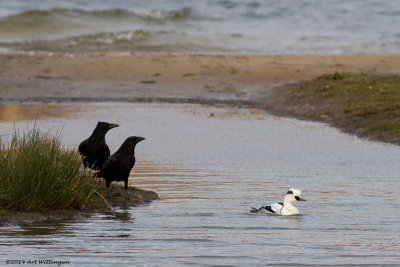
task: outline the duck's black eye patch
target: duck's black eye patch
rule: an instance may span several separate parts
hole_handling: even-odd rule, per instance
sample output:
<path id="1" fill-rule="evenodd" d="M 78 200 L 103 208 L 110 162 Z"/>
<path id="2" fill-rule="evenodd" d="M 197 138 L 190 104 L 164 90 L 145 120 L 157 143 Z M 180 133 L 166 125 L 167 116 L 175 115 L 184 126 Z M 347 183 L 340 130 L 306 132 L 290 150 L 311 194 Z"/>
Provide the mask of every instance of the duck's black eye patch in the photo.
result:
<path id="1" fill-rule="evenodd" d="M 288 194 L 292 194 L 294 193 L 290 190 L 286 193 Z"/>
<path id="2" fill-rule="evenodd" d="M 295 196 L 295 199 L 299 201 L 300 199 L 300 197 L 299 196 Z"/>

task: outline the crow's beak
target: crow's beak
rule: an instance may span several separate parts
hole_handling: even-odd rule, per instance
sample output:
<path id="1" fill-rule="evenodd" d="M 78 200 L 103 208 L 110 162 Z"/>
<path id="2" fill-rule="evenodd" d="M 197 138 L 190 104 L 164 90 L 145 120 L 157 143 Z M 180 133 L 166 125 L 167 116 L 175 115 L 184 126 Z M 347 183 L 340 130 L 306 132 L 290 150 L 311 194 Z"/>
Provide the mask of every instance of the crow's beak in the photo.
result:
<path id="1" fill-rule="evenodd" d="M 119 126 L 118 124 L 109 124 L 109 127 L 107 128 L 111 129 Z"/>
<path id="2" fill-rule="evenodd" d="M 138 142 L 145 140 L 145 138 L 143 137 L 139 137 L 138 140 Z"/>

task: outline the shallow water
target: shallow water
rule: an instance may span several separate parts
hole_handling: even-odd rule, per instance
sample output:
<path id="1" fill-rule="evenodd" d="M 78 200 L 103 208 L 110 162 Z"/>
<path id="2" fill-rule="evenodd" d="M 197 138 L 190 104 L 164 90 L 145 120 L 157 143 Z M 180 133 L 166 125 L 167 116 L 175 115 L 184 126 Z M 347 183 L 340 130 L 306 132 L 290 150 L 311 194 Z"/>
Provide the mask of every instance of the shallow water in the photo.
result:
<path id="1" fill-rule="evenodd" d="M 0 50 L 59 51 L 63 52 L 104 51 L 220 53 L 267 54 L 331 54 L 354 53 L 399 53 L 400 43 L 399 25 L 400 21 L 400 6 L 397 0 L 339 0 L 331 1 L 309 0 L 246 0 L 152 0 L 142 1 L 136 0 L 92 1 L 70 0 L 46 1 L 14 0 L 12 1 L 0 1 Z"/>
<path id="2" fill-rule="evenodd" d="M 31 110 L 39 110 L 36 123 L 40 129 L 61 133 L 63 143 L 70 148 L 76 148 L 80 141 L 89 136 L 98 119 L 121 124 L 107 134 L 107 141 L 112 151 L 116 150 L 126 137 L 133 135 L 143 136 L 147 139 L 138 145 L 136 151 L 137 162 L 129 184 L 158 192 L 162 199 L 148 205 L 126 210 L 120 209 L 118 216 L 99 214 L 73 220 L 41 223 L 16 227 L 4 227 L 0 229 L 0 252 L 2 264 L 8 259 L 46 259 L 71 261 L 72 266 L 111 266 L 146 265 L 150 266 L 205 265 L 257 266 L 264 265 L 350 264 L 397 265 L 400 261 L 399 189 L 400 151 L 398 146 L 360 140 L 322 124 L 275 117 L 256 110 L 245 110 L 188 105 L 99 103 L 95 104 L 75 104 L 39 105 Z M 302 215 L 286 217 L 248 213 L 249 208 L 283 200 L 283 196 L 290 187 L 303 188 L 302 196 L 309 201 L 296 204 Z M 0 134 L 4 141 L 15 127 L 21 130 L 34 123 L 28 115 L 20 115 L 15 123 L 1 118 Z M 63 115 L 40 117 L 42 111 L 62 110 L 63 106 L 66 111 Z M 13 112 L 18 114 L 18 108 L 14 105 Z"/>

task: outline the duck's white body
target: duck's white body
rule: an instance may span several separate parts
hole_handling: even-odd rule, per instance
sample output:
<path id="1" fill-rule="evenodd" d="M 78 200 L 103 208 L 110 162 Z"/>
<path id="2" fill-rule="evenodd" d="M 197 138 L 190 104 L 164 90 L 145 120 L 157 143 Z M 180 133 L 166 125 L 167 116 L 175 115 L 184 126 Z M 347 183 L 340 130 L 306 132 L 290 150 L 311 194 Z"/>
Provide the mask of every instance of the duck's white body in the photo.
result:
<path id="1" fill-rule="evenodd" d="M 290 203 L 283 203 L 283 206 L 282 203 L 274 203 L 269 206 L 270 210 L 265 209 L 267 208 L 262 209 L 266 211 L 265 212 L 272 213 L 280 215 L 286 215 L 284 216 L 291 215 L 295 215 L 299 214 L 299 210 L 293 205 Z M 267 205 L 266 207 L 268 207 Z"/>
<path id="2" fill-rule="evenodd" d="M 292 188 L 287 192 L 287 195 L 286 195 L 283 203 L 274 203 L 270 205 L 261 207 L 262 208 L 251 208 L 251 212 L 259 212 L 272 213 L 274 214 L 286 216 L 295 215 L 299 214 L 299 210 L 291 203 L 293 203 L 297 201 L 306 201 L 300 197 L 301 195 L 301 190 L 300 190 Z"/>

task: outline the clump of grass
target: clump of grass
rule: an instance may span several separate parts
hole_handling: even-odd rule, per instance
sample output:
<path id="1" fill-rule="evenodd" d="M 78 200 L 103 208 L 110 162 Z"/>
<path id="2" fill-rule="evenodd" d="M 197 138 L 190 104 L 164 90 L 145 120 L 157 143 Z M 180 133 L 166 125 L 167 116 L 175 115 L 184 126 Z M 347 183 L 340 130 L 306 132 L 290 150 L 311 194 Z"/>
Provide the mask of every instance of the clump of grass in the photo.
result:
<path id="1" fill-rule="evenodd" d="M 352 77 L 350 73 L 342 72 L 335 72 L 331 74 L 322 75 L 324 76 L 319 77 L 319 79 L 332 80 L 341 80 Z"/>
<path id="2" fill-rule="evenodd" d="M 64 209 L 70 207 L 77 209 L 82 209 L 88 206 L 95 201 L 98 197 L 97 189 L 98 185 L 90 172 L 85 170 L 80 170 L 81 162 L 80 156 L 77 152 L 64 149 L 61 145 L 59 137 L 54 137 L 47 133 L 41 133 L 38 129 L 34 128 L 20 135 L 16 130 L 8 145 L 0 141 L 0 206 L 3 208 L 22 211 L 39 211 Z"/>
<path id="3" fill-rule="evenodd" d="M 143 80 L 139 82 L 143 83 L 141 84 L 153 84 L 157 82 L 153 80 Z"/>

